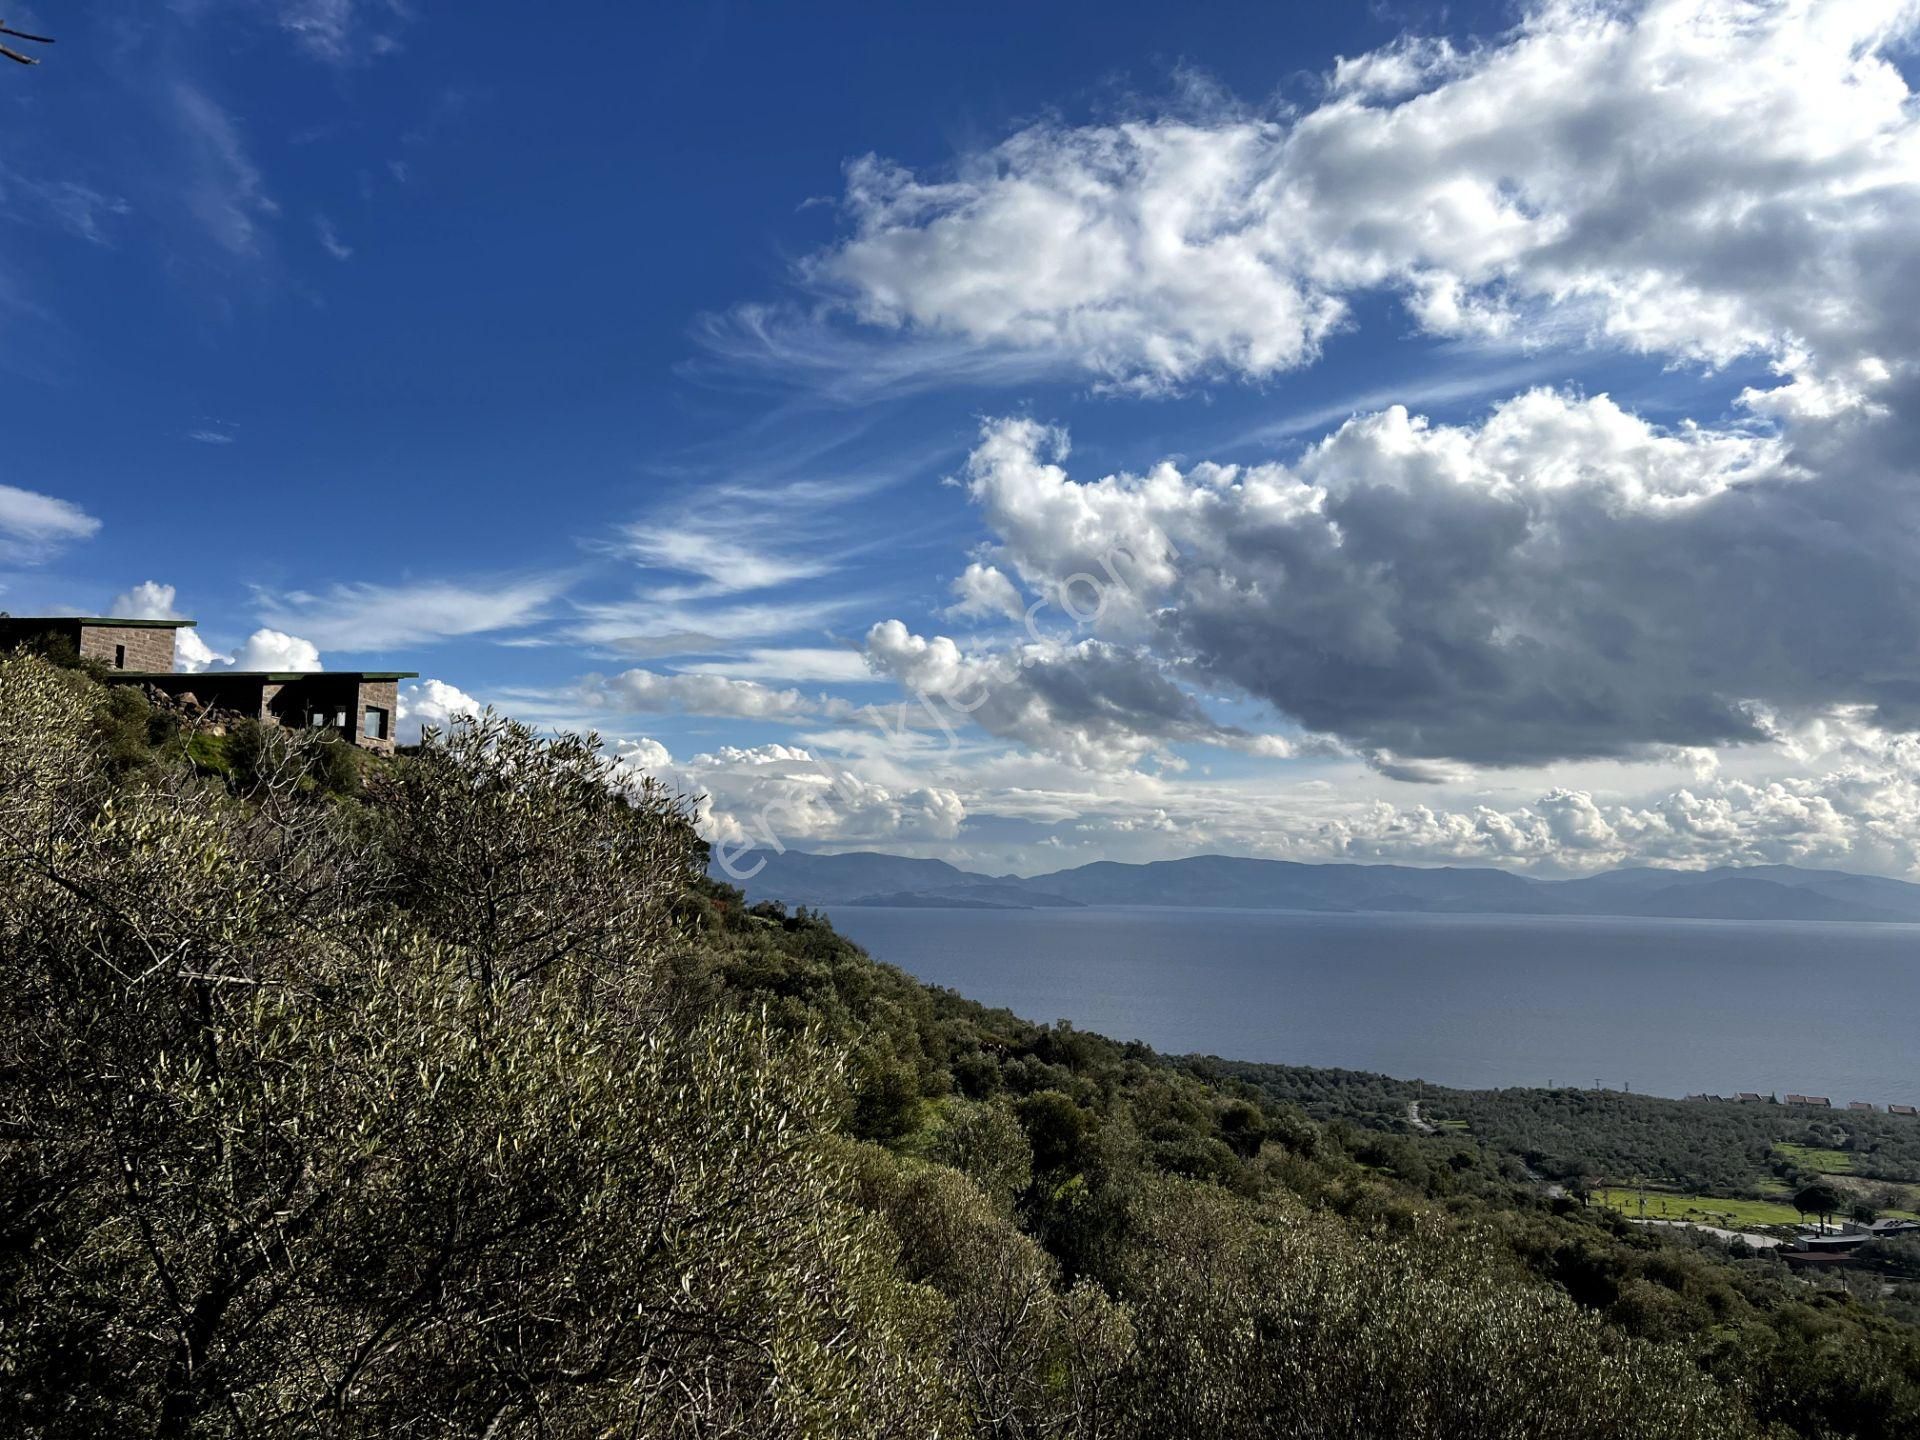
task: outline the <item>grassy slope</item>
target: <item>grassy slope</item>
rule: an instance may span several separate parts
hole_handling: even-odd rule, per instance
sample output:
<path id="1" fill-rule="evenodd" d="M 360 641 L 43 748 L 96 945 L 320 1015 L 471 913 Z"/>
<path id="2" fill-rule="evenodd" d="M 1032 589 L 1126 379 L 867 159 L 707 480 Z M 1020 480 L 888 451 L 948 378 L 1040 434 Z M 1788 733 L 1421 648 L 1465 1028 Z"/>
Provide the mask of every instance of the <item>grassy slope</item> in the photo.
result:
<path id="1" fill-rule="evenodd" d="M 1652 1220 L 1680 1220 L 1736 1229 L 1758 1226 L 1798 1224 L 1802 1218 L 1789 1203 L 1773 1200 L 1736 1199 L 1689 1193 L 1650 1186 L 1646 1190 L 1645 1218 Z M 1637 1189 L 1608 1187 L 1594 1191 L 1594 1201 L 1631 1218 L 1641 1217 L 1640 1193 Z"/>
<path id="2" fill-rule="evenodd" d="M 1840 1150 L 1786 1142 L 1774 1142 L 1773 1151 L 1792 1161 L 1801 1169 L 1828 1175 L 1852 1173 L 1854 1160 L 1848 1153 Z"/>

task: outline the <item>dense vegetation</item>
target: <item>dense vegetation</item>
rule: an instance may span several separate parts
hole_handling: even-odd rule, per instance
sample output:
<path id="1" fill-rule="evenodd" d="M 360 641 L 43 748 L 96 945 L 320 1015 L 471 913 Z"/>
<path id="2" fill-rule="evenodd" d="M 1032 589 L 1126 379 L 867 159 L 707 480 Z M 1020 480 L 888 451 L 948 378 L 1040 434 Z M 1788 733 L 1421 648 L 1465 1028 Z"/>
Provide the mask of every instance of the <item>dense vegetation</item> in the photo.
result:
<path id="1" fill-rule="evenodd" d="M 1815 1172 L 1822 1154 L 1833 1167 L 1870 1181 L 1920 1183 L 1920 1121 L 1890 1114 L 1791 1108 L 1775 1103 L 1684 1101 L 1606 1090 L 1560 1089 L 1455 1090 L 1363 1072 L 1215 1061 L 1201 1067 L 1207 1074 L 1242 1079 L 1270 1097 L 1297 1105 L 1316 1118 L 1406 1131 L 1409 1102 L 1418 1102 L 1424 1121 L 1443 1126 L 1456 1123 L 1497 1154 L 1512 1156 L 1541 1176 L 1557 1180 L 1658 1178 L 1691 1188 L 1741 1195 L 1769 1176 L 1790 1183 Z"/>
<path id="2" fill-rule="evenodd" d="M 700 877 L 704 856 L 676 799 L 626 779 L 587 740 L 546 740 L 490 716 L 389 765 L 353 765 L 272 732 L 212 747 L 71 671 L 12 657 L 0 675 L 0 1412 L 20 1435 L 1602 1437 L 1920 1434 L 1920 1335 L 1890 1302 L 1555 1201 L 1472 1138 L 1391 1134 L 1272 1097 L 1247 1080 L 975 1005 L 872 962 L 816 916 L 756 906 Z"/>

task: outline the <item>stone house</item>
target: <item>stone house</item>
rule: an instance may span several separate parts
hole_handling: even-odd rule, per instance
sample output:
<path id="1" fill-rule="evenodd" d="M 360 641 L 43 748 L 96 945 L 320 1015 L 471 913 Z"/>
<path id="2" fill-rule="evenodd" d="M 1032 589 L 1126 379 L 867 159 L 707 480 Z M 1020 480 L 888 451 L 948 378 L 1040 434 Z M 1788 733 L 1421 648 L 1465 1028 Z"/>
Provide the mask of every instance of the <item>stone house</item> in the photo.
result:
<path id="1" fill-rule="evenodd" d="M 172 671 L 175 661 L 175 631 L 193 625 L 193 621 L 110 619 L 78 617 L 13 617 L 0 615 L 0 648 L 10 649 L 23 644 L 39 650 L 55 647 L 114 669 L 144 672 Z"/>
<path id="2" fill-rule="evenodd" d="M 176 631 L 195 622 L 83 617 L 0 617 L 0 648 L 55 645 L 105 666 L 109 683 L 138 684 L 193 708 L 222 711 L 274 725 L 327 728 L 367 750 L 393 753 L 398 681 L 415 677 L 418 672 L 374 671 L 241 671 L 217 668 L 196 672 L 175 671 Z"/>

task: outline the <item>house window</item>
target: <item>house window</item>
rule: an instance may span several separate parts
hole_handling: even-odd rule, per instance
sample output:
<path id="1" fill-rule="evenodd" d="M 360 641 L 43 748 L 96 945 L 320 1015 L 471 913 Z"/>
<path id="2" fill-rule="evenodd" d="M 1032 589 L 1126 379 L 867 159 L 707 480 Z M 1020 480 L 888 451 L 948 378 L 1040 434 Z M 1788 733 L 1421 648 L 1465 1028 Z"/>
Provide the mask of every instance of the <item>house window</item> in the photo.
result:
<path id="1" fill-rule="evenodd" d="M 386 709 L 369 706 L 364 710 L 363 733 L 367 739 L 383 740 L 387 738 L 388 715 Z"/>
<path id="2" fill-rule="evenodd" d="M 336 712 L 334 723 L 335 728 L 346 730 L 349 723 L 347 711 L 343 709 Z"/>
<path id="3" fill-rule="evenodd" d="M 115 645 L 114 650 L 114 669 L 125 669 L 126 661 L 126 650 L 124 645 Z"/>

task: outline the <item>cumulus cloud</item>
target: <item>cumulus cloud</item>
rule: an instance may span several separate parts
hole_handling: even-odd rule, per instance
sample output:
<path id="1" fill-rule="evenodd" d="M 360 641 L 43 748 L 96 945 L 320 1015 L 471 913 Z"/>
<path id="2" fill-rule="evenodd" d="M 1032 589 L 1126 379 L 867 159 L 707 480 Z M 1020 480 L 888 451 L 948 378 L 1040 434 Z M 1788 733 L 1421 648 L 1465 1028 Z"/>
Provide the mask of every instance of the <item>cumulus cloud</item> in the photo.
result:
<path id="1" fill-rule="evenodd" d="M 172 620 L 184 618 L 175 608 L 176 590 L 174 586 L 148 580 L 135 585 L 116 596 L 109 606 L 108 615 L 117 618 Z"/>
<path id="2" fill-rule="evenodd" d="M 830 840 L 837 843 L 948 839 L 955 837 L 966 817 L 966 807 L 956 791 L 935 785 L 898 790 L 863 776 L 853 769 L 822 764 L 811 757 L 794 759 L 744 752 L 704 756 L 690 769 L 684 789 L 704 796 L 696 816 L 703 835 L 718 845 L 763 847 Z"/>
<path id="3" fill-rule="evenodd" d="M 1262 378 L 1312 361 L 1366 292 L 1395 293 L 1416 326 L 1433 335 L 1492 337 L 1560 330 L 1715 365 L 1752 352 L 1811 367 L 1865 398 L 1859 363 L 1914 354 L 1920 116 L 1889 53 L 1913 34 L 1917 11 L 1903 0 L 1753 6 L 1717 0 L 1660 0 L 1634 7 L 1544 0 L 1502 41 L 1463 54 L 1440 41 L 1413 39 L 1339 63 L 1318 106 L 1270 119 L 1222 105 L 1215 115 L 1078 126 L 1042 122 L 936 176 L 868 155 L 848 165 L 844 204 L 851 235 L 801 264 L 801 283 L 869 327 L 1020 356 L 1045 356 L 1121 387 L 1166 388 L 1220 373 Z"/>
<path id="4" fill-rule="evenodd" d="M 1002 618 L 1018 620 L 1024 616 L 1025 604 L 1017 588 L 1009 578 L 993 565 L 974 561 L 952 583 L 952 590 L 957 599 L 946 613 L 957 618 Z"/>
<path id="5" fill-rule="evenodd" d="M 211 669 L 232 666 L 232 657 L 220 655 L 209 647 L 194 628 L 183 628 L 175 633 L 175 668 L 184 672 L 195 673 Z"/>
<path id="6" fill-rule="evenodd" d="M 317 647 L 306 639 L 269 628 L 263 628 L 252 632 L 232 661 L 235 669 L 246 670 L 291 671 L 316 671 L 323 668 Z"/>
<path id="7" fill-rule="evenodd" d="M 641 737 L 615 742 L 614 753 L 622 767 L 636 774 L 656 774 L 669 768 L 673 762 L 671 754 L 665 745 L 649 737 Z"/>
<path id="8" fill-rule="evenodd" d="M 449 683 L 433 678 L 405 683 L 398 687 L 395 738 L 399 744 L 419 744 L 423 727 L 429 726 L 444 731 L 458 719 L 477 716 L 483 708 L 473 697 Z"/>
<path id="9" fill-rule="evenodd" d="M 193 630 L 184 629 L 176 633 L 176 665 L 181 671 L 194 672 L 230 669 L 245 671 L 318 671 L 324 669 L 318 648 L 307 639 L 269 628 L 262 628 L 253 632 L 234 655 L 221 655 L 211 650 Z"/>
<path id="10" fill-rule="evenodd" d="M 705 839 L 735 852 L 769 849 L 795 843 L 897 842 L 953 839 L 966 817 L 966 807 L 956 791 L 939 785 L 892 784 L 861 772 L 859 767 L 818 756 L 805 747 L 774 743 L 750 747 L 727 746 L 677 763 L 665 746 L 649 737 L 617 742 L 613 751 L 623 767 L 635 775 L 646 775 L 693 800 L 696 827 Z M 743 853 L 739 864 L 751 871 L 757 857 Z"/>
<path id="11" fill-rule="evenodd" d="M 989 423 L 968 465 L 968 486 L 1021 579 L 1039 592 L 1062 594 L 1075 574 L 1109 575 L 1098 628 L 1146 644 L 1165 664 L 1269 702 L 1310 730 L 1397 757 L 1510 764 L 1760 740 L 1751 703 L 1801 710 L 1851 702 L 1878 705 L 1883 721 L 1911 721 L 1920 687 L 1917 503 L 1880 421 L 1854 416 L 1795 443 L 1760 430 L 1654 426 L 1603 397 L 1536 390 L 1506 401 L 1476 426 L 1434 426 L 1398 407 L 1352 420 L 1288 465 L 1159 464 L 1142 473 L 1076 481 L 1057 460 L 1062 438 L 1026 419 Z"/>
<path id="12" fill-rule="evenodd" d="M 905 724 L 960 726 L 970 722 L 994 736 L 1015 741 L 1078 766 L 1108 770 L 1130 767 L 1176 742 L 1206 743 L 1275 757 L 1293 753 L 1289 741 L 1217 723 L 1149 657 L 1093 638 L 1071 644 L 1048 640 L 1001 652 L 967 652 L 947 637 L 921 638 L 896 619 L 874 625 L 865 642 L 870 663 L 922 699 L 924 717 L 903 706 Z"/>
<path id="13" fill-rule="evenodd" d="M 1784 864 L 1920 876 L 1920 736 L 1881 730 L 1855 712 L 1835 711 L 1776 730 L 1777 717 L 1761 717 L 1773 738 L 1765 751 L 1744 757 L 1749 774 L 1706 776 L 1624 792 L 1594 783 L 1636 778 L 1636 767 L 1602 766 L 1543 786 L 1521 803 L 1469 782 L 1422 804 L 1393 801 L 1337 765 L 1317 768 L 1324 779 L 1302 780 L 1290 769 L 1223 778 L 1188 772 L 1089 773 L 1027 752 L 949 769 L 969 816 L 969 843 L 994 832 L 1017 837 L 981 867 L 1031 868 L 1034 836 L 1052 837 L 1071 852 L 1069 863 L 1101 858 L 1148 860 L 1197 853 L 1247 854 L 1307 862 L 1343 861 L 1486 865 L 1544 874 L 1587 873 L 1638 863 L 1697 869 L 1725 865 Z"/>
<path id="14" fill-rule="evenodd" d="M 1756 780 L 1719 780 L 1636 801 L 1604 802 L 1584 790 L 1556 789 L 1518 808 L 1397 806 L 1380 800 L 1299 836 L 1299 848 L 1330 858 L 1387 861 L 1492 863 L 1517 868 L 1590 871 L 1631 863 L 1696 868 L 1724 865 L 1789 864 L 1914 874 L 1920 867 L 1920 776 L 1909 759 L 1903 764 L 1853 765 L 1819 774 Z"/>
<path id="15" fill-rule="evenodd" d="M 862 773 L 913 826 L 930 822 L 901 795 L 947 790 L 966 814 L 1085 829 L 1051 835 L 1322 858 L 1482 861 L 1545 869 L 1780 860 L 1910 871 L 1920 830 L 1920 483 L 1920 109 L 1892 57 L 1909 55 L 1920 9 L 1903 0 L 1792 4 L 1540 0 L 1509 33 L 1470 47 L 1414 36 L 1334 65 L 1316 102 L 1283 114 L 1215 102 L 1098 125 L 1045 121 L 935 174 L 869 155 L 847 166 L 843 238 L 800 262 L 798 304 L 742 309 L 705 333 L 723 359 L 765 358 L 843 398 L 912 386 L 1076 375 L 1112 391 L 1161 392 L 1273 376 L 1314 362 L 1331 336 L 1397 301 L 1395 327 L 1481 354 L 1481 366 L 1266 427 L 1267 436 L 1318 435 L 1287 463 L 1150 462 L 1110 475 L 1075 473 L 1064 433 L 1025 421 L 989 421 L 962 477 L 992 535 L 953 586 L 952 617 L 1011 622 L 1033 596 L 1084 627 L 1069 638 L 976 649 L 890 621 L 867 633 L 867 662 L 1003 743 L 986 758 L 899 747 L 922 772 Z M 1744 361 L 1695 420 L 1652 420 L 1601 394 L 1529 389 L 1462 424 L 1431 424 L 1407 405 L 1499 394 L 1549 376 L 1521 370 L 1597 345 L 1710 371 Z M 652 655 L 831 622 L 783 604 L 705 606 L 690 592 L 587 613 L 582 637 Z M 1214 782 L 1164 763 L 1170 744 L 1358 758 L 1330 791 Z M 853 810 L 806 806 L 823 784 L 797 756 L 718 751 L 688 763 L 724 776 L 738 802 L 786 794 L 827 840 Z M 666 562 L 714 594 L 804 578 L 805 549 L 729 552 L 698 537 Z M 643 673 L 641 695 L 765 719 L 807 713 L 797 691 L 695 696 L 682 676 Z M 1220 695 L 1274 708 L 1289 736 L 1257 735 L 1212 719 Z M 1516 794 L 1479 788 L 1490 766 L 1556 767 Z M 1404 793 L 1376 778 L 1428 782 L 1425 805 L 1351 798 Z M 702 678 L 748 684 L 804 677 L 718 668 Z"/>
<path id="16" fill-rule="evenodd" d="M 68 543 L 89 539 L 100 529 L 101 521 L 67 500 L 0 483 L 0 560 L 27 562 L 40 560 Z"/>

